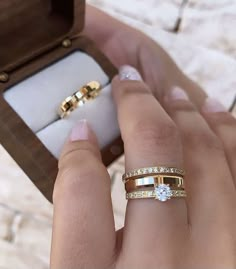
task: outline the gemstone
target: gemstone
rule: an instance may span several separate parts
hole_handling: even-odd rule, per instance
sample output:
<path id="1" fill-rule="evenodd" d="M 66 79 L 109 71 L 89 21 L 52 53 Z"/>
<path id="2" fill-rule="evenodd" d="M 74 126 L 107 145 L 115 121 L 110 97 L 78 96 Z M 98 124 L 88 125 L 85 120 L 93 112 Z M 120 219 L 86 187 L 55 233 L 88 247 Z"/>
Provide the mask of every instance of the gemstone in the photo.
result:
<path id="1" fill-rule="evenodd" d="M 172 192 L 169 186 L 165 184 L 161 184 L 155 187 L 155 191 L 156 199 L 158 199 L 160 201 L 164 202 L 171 198 L 172 194 Z"/>

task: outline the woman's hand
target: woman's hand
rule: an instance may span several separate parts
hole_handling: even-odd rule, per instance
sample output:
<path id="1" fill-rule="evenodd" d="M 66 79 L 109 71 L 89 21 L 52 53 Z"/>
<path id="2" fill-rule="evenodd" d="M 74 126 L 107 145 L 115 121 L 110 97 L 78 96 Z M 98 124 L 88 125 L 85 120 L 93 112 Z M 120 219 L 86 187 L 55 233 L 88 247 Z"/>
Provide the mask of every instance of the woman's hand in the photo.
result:
<path id="1" fill-rule="evenodd" d="M 124 24 L 93 7 L 87 5 L 86 16 L 85 34 L 95 41 L 97 45 L 111 60 L 115 66 L 119 67 L 128 64 L 137 68 L 141 73 L 145 81 L 159 101 L 161 103 L 163 103 L 163 97 L 169 89 L 175 86 L 178 86 L 184 89 L 188 94 L 191 100 L 197 107 L 201 107 L 206 96 L 200 87 L 184 75 L 167 53 L 155 42 L 142 33 Z"/>
<path id="2" fill-rule="evenodd" d="M 54 191 L 54 219 L 51 264 L 52 269 L 96 268 L 100 269 L 111 268 L 123 269 L 130 268 L 153 268 L 190 269 L 194 268 L 221 269 L 236 268 L 236 216 L 235 212 L 236 200 L 236 142 L 235 138 L 236 128 L 236 120 L 216 101 L 207 98 L 200 114 L 181 88 L 173 88 L 163 99 L 164 109 L 154 97 L 149 87 L 141 79 L 140 75 L 130 67 L 123 67 L 113 82 L 113 95 L 117 105 L 119 122 L 125 147 L 125 161 L 126 171 L 138 168 L 160 165 L 180 167 L 186 170 L 185 184 L 188 198 L 176 198 L 163 202 L 153 199 L 137 199 L 128 201 L 124 228 L 116 233 L 115 229 L 110 190 L 110 179 L 106 169 L 102 164 L 98 146 L 94 134 L 85 122 L 80 122 L 73 130 L 59 161 L 59 172 Z"/>

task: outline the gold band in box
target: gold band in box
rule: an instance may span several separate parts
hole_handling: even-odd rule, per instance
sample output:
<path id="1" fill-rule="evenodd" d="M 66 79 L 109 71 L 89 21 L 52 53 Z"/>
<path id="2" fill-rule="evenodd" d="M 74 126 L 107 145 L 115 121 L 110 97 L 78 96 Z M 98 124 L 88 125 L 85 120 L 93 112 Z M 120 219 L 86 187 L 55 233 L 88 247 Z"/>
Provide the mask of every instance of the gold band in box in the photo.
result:
<path id="1" fill-rule="evenodd" d="M 66 117 L 69 113 L 73 111 L 77 108 L 85 104 L 86 102 L 95 98 L 98 96 L 101 90 L 101 86 L 99 82 L 95 81 L 91 81 L 93 82 L 90 82 L 84 86 L 78 91 L 76 92 L 72 95 L 66 98 L 61 104 L 58 112 L 61 118 L 62 118 Z"/>

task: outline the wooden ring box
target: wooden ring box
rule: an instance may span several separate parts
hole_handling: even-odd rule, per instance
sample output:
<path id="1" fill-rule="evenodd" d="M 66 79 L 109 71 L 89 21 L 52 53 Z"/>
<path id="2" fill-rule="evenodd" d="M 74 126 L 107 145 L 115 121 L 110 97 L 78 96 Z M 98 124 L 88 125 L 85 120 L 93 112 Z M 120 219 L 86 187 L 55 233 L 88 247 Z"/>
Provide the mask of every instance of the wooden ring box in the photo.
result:
<path id="1" fill-rule="evenodd" d="M 1 25 L 0 40 L 0 142 L 36 186 L 49 201 L 52 201 L 52 195 L 54 184 L 58 170 L 58 161 L 23 120 L 9 104 L 5 99 L 3 95 L 6 90 L 21 82 L 52 64 L 66 57 L 76 51 L 83 51 L 94 59 L 110 79 L 117 73 L 116 69 L 111 63 L 99 50 L 94 43 L 85 36 L 81 34 L 84 26 L 85 10 L 85 0 L 1 0 L 0 5 L 0 21 Z M 101 149 L 104 164 L 109 165 L 118 157 L 123 153 L 123 144 L 119 134 L 112 143 Z"/>

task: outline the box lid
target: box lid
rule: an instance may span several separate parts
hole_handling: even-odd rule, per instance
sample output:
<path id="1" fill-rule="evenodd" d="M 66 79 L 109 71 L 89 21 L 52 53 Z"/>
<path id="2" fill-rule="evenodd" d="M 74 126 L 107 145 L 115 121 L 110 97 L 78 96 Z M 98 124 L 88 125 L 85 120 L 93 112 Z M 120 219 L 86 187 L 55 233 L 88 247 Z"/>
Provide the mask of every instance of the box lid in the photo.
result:
<path id="1" fill-rule="evenodd" d="M 85 6 L 85 0 L 0 0 L 0 23 L 1 27 L 0 34 L 0 72 L 10 72 L 21 65 L 46 51 L 51 49 L 67 37 L 70 37 L 81 32 L 84 26 Z"/>

